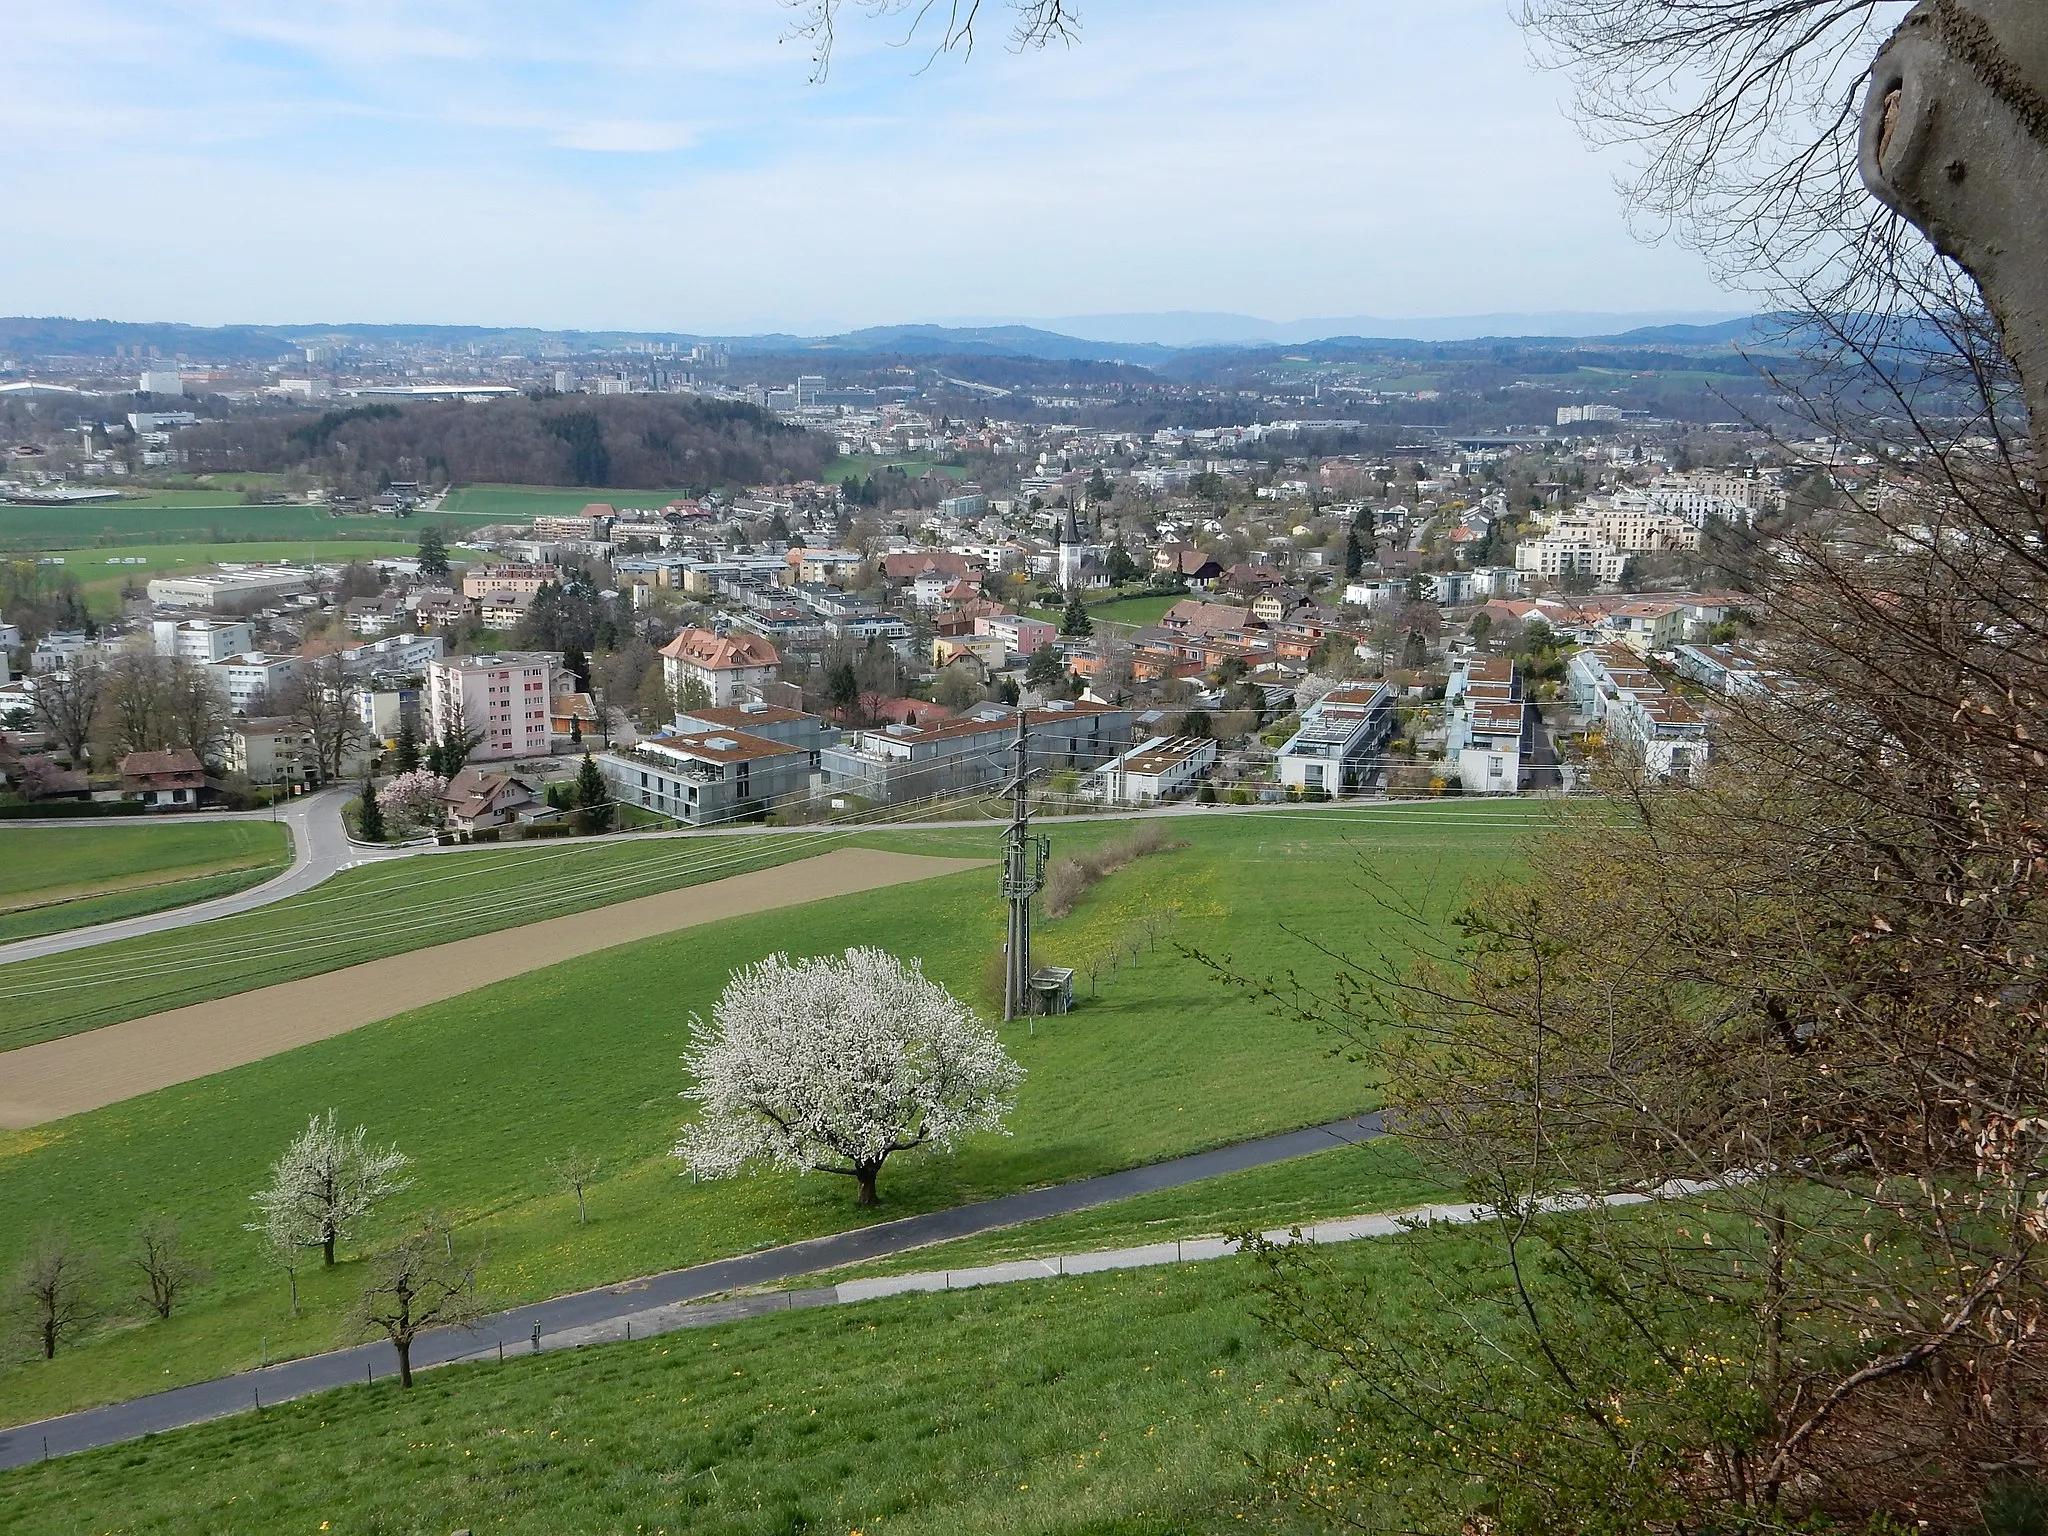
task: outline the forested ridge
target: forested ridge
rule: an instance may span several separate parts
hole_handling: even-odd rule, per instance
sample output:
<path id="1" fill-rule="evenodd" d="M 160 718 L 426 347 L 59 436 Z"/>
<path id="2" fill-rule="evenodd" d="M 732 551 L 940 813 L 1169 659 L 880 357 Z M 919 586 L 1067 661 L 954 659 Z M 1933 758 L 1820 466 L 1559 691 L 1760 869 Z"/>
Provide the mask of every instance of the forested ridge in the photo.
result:
<path id="1" fill-rule="evenodd" d="M 493 483 L 631 488 L 705 489 L 813 479 L 833 460 L 835 445 L 822 435 L 784 424 L 755 406 L 674 396 L 539 396 L 476 402 L 450 401 L 370 405 L 207 424 L 180 440 L 190 448 L 195 470 L 311 471 L 345 491 L 374 491 L 394 480 L 439 483 Z"/>

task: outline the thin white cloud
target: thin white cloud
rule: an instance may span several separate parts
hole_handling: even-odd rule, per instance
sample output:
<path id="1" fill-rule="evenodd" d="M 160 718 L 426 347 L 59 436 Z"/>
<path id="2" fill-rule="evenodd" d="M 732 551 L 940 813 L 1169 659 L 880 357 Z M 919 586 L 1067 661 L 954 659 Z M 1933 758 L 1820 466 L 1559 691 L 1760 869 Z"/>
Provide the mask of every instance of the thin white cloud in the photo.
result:
<path id="1" fill-rule="evenodd" d="M 1136 0 L 1092 7 L 1082 45 L 1019 55 L 986 42 L 970 61 L 895 47 L 891 28 L 849 30 L 830 80 L 815 87 L 775 0 L 423 0 L 338 0 L 316 9 L 242 0 L 167 0 L 143 13 L 115 0 L 70 0 L 85 48 L 63 26 L 32 26 L 10 40 L 17 91 L 0 94 L 0 135 L 37 144 L 36 155 L 0 156 L 0 196 L 50 230 L 95 229 L 50 240 L 0 228 L 0 288 L 12 308 L 202 320 L 376 318 L 711 330 L 825 313 L 869 324 L 941 313 L 1243 310 L 1277 315 L 1717 307 L 1723 302 L 1691 255 L 1630 240 L 1600 158 L 1586 152 L 1496 0 L 1291 0 Z M 387 258 L 392 230 L 433 231 L 422 254 Z"/>

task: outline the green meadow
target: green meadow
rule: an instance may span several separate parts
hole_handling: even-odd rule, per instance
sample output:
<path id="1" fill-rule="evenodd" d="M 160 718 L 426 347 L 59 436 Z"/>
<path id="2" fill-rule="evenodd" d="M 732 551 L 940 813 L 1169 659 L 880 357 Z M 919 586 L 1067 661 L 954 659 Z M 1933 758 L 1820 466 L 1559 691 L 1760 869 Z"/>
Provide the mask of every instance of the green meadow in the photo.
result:
<path id="1" fill-rule="evenodd" d="M 1331 1041 L 1215 977 L 1184 951 L 1212 953 L 1247 975 L 1328 976 L 1327 944 L 1401 952 L 1420 936 L 1394 906 L 1418 901 L 1433 932 L 1469 881 L 1512 867 L 1527 808 L 1471 807 L 1454 814 L 1274 812 L 1176 821 L 1186 846 L 1146 857 L 1096 886 L 1069 917 L 1042 923 L 1037 952 L 1056 965 L 1113 950 L 1119 959 L 1071 1016 L 1004 1027 L 1005 1042 L 1028 1071 L 1009 1135 L 977 1138 L 950 1156 L 902 1155 L 883 1172 L 881 1211 L 859 1213 L 844 1179 L 771 1176 L 693 1184 L 667 1155 L 684 1116 L 682 1054 L 692 1013 L 708 1010 L 732 969 L 776 950 L 813 954 L 865 943 L 917 958 L 941 981 L 986 1006 L 1001 909 L 987 870 L 730 920 L 596 953 L 258 1063 L 0 1139 L 0 1271 L 42 1233 L 62 1230 L 100 1255 L 110 1288 L 123 1243 L 150 1216 L 174 1212 L 212 1276 L 182 1315 L 141 1326 L 116 1306 L 94 1334 L 50 1363 L 16 1363 L 0 1374 L 0 1421 L 17 1422 L 330 1346 L 365 1250 L 430 1208 L 444 1211 L 492 1253 L 485 1284 L 508 1304 L 880 1220 L 1100 1173 L 1353 1113 L 1378 1101 L 1370 1078 L 1331 1055 Z M 336 1270 L 302 1272 L 303 1314 L 291 1317 L 285 1282 L 242 1228 L 270 1161 L 309 1115 L 330 1107 L 416 1158 L 417 1183 L 349 1246 Z M 1367 1162 L 1347 1176 L 1294 1186 L 1271 1170 L 1284 1219 L 1406 1201 L 1416 1190 L 1412 1170 Z M 603 1159 L 585 1227 L 545 1166 L 572 1146 Z M 1257 1190 L 1209 1196 L 1138 1220 L 1181 1219 L 1204 1231 L 1233 1213 L 1263 1225 Z M 946 854 L 987 847 L 991 833 L 881 834 L 872 841 Z M 1056 850 L 1119 828 L 1055 827 Z M 1173 919 L 1170 937 L 1143 928 L 1160 913 Z"/>
<path id="2" fill-rule="evenodd" d="M 182 905 L 244 887 L 281 871 L 290 860 L 286 830 L 268 822 L 0 827 L 0 943 Z"/>
<path id="3" fill-rule="evenodd" d="M 353 1388 L 0 1475 L 10 1531 L 25 1536 L 85 1531 L 223 1535 L 287 1531 L 356 1536 L 485 1529 L 510 1533 L 637 1532 L 655 1536 L 1179 1536 L 1251 1529 L 1282 1533 L 1315 1529 L 1269 1497 L 1248 1459 L 1282 1441 L 1299 1413 L 1290 1372 L 1302 1362 L 1253 1317 L 1254 1261 L 1233 1259 L 1175 1268 L 1061 1279 L 788 1313 L 640 1341 L 424 1372 L 409 1395 L 388 1383 Z M 1332 1278 L 1428 1306 L 1399 1239 L 1330 1249 Z"/>
<path id="4" fill-rule="evenodd" d="M 95 615 L 112 616 L 119 613 L 123 588 L 144 586 L 152 577 L 193 572 L 224 562 L 289 562 L 338 564 L 381 556 L 410 555 L 416 551 L 416 540 L 387 537 L 349 537 L 324 529 L 320 538 L 303 541 L 260 541 L 213 543 L 171 543 L 65 548 L 39 552 L 37 558 L 60 562 L 67 573 L 76 577 L 89 608 Z"/>

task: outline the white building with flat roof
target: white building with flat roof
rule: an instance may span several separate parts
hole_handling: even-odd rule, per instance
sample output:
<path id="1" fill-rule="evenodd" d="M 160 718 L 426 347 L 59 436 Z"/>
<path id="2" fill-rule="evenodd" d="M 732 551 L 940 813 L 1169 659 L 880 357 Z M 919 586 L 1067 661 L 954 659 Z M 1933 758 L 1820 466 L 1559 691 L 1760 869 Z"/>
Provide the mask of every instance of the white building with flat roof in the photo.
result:
<path id="1" fill-rule="evenodd" d="M 240 621 L 158 619 L 151 625 L 156 654 L 208 665 L 254 649 L 254 635 L 250 624 Z"/>
<path id="2" fill-rule="evenodd" d="M 216 571 L 154 578 L 147 583 L 146 592 L 151 603 L 162 607 L 220 609 L 246 601 L 261 602 L 308 591 L 314 583 L 314 573 L 304 567 L 278 566 L 223 567 Z"/>
<path id="3" fill-rule="evenodd" d="M 1174 799 L 1194 790 L 1219 758 L 1218 744 L 1212 738 L 1175 738 L 1153 737 L 1095 769 L 1083 779 L 1079 790 L 1084 797 L 1120 804 L 1144 805 Z"/>
<path id="4" fill-rule="evenodd" d="M 237 714 L 247 714 L 251 705 L 279 692 L 293 677 L 300 661 L 300 657 L 252 651 L 226 657 L 206 667 L 226 696 L 231 710 Z"/>

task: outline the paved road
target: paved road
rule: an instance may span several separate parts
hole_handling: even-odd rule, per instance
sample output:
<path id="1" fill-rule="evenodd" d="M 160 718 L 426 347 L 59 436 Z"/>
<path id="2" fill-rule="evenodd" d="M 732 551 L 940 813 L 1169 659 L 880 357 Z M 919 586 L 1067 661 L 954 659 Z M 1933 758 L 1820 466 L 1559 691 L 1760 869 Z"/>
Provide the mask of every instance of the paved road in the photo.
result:
<path id="1" fill-rule="evenodd" d="M 125 939 L 174 930 L 199 922 L 249 911 L 310 889 L 337 872 L 361 863 L 402 855 L 409 850 L 380 851 L 350 844 L 338 812 L 355 789 L 341 784 L 295 800 L 278 811 L 277 820 L 288 828 L 294 858 L 289 869 L 275 878 L 235 894 L 161 912 L 0 945 L 0 964 L 62 953 Z M 263 819 L 264 812 L 181 815 L 180 822 Z M 108 819 L 104 821 L 74 820 L 41 824 L 71 827 L 142 824 L 139 818 Z"/>
<path id="2" fill-rule="evenodd" d="M 494 1314 L 470 1330 L 444 1330 L 421 1337 L 412 1349 L 415 1368 L 517 1349 L 532 1350 L 536 1326 L 543 1346 L 583 1342 L 596 1330 L 655 1309 L 898 1254 L 914 1248 L 1059 1215 L 1377 1138 L 1385 1132 L 1378 1112 L 1098 1177 L 906 1218 L 569 1295 Z M 0 1469 L 106 1445 L 396 1373 L 395 1353 L 387 1342 L 323 1354 L 0 1431 Z"/>

